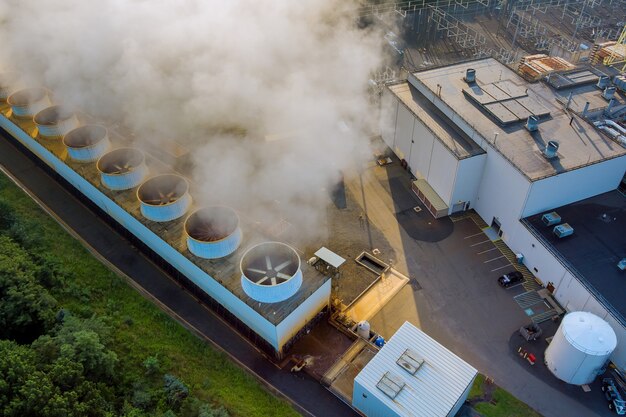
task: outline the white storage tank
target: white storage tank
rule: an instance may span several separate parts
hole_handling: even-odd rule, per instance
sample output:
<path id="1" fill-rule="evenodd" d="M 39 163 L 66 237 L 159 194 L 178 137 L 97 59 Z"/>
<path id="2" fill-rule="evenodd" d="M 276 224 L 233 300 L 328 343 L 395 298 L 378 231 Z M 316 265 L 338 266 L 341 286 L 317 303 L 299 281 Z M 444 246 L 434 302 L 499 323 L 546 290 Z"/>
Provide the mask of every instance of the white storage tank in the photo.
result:
<path id="1" fill-rule="evenodd" d="M 189 216 L 185 222 L 184 228 L 187 236 L 187 245 L 190 252 L 195 255 L 207 259 L 216 259 L 224 257 L 234 252 L 238 247 L 242 239 L 242 234 L 239 224 L 239 218 L 234 210 L 228 207 L 216 206 L 212 206 L 199 209 Z"/>
<path id="2" fill-rule="evenodd" d="M 52 105 L 48 92 L 45 88 L 37 87 L 39 88 L 28 88 L 17 91 L 12 94 L 7 98 L 7 103 L 12 107 L 13 116 L 20 118 L 31 118 L 40 111 Z"/>
<path id="3" fill-rule="evenodd" d="M 283 243 L 277 242 L 264 242 L 256 245 L 247 250 L 242 257 L 240 264 L 242 274 L 241 281 L 242 288 L 248 296 L 257 301 L 265 303 L 271 303 L 283 301 L 294 295 L 302 285 L 302 274 L 300 266 L 300 258 L 294 248 Z"/>
<path id="4" fill-rule="evenodd" d="M 101 174 L 101 181 L 104 186 L 112 190 L 125 190 L 133 188 L 141 184 L 148 172 L 148 169 L 145 163 L 145 156 L 140 150 L 133 148 L 119 148 L 105 154 L 99 159 L 96 165 L 98 170 Z"/>
<path id="5" fill-rule="evenodd" d="M 64 106 L 59 105 L 55 105 L 46 108 L 38 112 L 34 117 L 34 121 L 37 126 L 39 132 L 39 136 L 45 138 L 59 138 L 64 136 L 65 134 L 79 126 L 79 122 L 75 113 Z"/>
<path id="6" fill-rule="evenodd" d="M 137 197 L 141 204 L 141 212 L 144 217 L 152 221 L 161 222 L 171 221 L 181 217 L 185 214 L 191 205 L 192 200 L 189 191 L 189 184 L 186 179 L 180 176 L 172 174 L 162 174 L 149 179 L 140 186 L 137 191 Z"/>
<path id="7" fill-rule="evenodd" d="M 63 139 L 63 144 L 67 147 L 69 156 L 74 160 L 80 162 L 90 162 L 98 160 L 110 147 L 110 142 L 107 129 L 99 125 L 84 125 L 68 132 Z"/>
<path id="8" fill-rule="evenodd" d="M 577 385 L 589 384 L 594 381 L 598 374 L 603 368 L 617 344 L 616 334 L 609 324 L 598 316 L 588 312 L 573 312 L 566 315 L 545 352 L 545 362 L 549 370 L 558 378 L 570 384 Z"/>

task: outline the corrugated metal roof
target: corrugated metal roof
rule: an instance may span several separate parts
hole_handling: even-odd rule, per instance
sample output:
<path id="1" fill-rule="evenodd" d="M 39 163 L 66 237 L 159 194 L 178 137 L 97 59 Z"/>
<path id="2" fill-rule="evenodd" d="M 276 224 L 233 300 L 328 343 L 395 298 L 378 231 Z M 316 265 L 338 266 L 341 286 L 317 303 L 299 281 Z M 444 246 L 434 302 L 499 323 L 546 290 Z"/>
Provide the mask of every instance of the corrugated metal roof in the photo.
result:
<path id="1" fill-rule="evenodd" d="M 476 369 L 410 323 L 406 321 L 401 327 L 357 376 L 355 380 L 392 410 L 402 416 L 439 417 L 446 417 L 477 374 Z M 406 384 L 393 400 L 378 389 L 377 385 L 383 376 L 389 372 L 401 379 Z M 408 348 L 424 359 L 424 362 L 413 376 L 396 362 Z"/>

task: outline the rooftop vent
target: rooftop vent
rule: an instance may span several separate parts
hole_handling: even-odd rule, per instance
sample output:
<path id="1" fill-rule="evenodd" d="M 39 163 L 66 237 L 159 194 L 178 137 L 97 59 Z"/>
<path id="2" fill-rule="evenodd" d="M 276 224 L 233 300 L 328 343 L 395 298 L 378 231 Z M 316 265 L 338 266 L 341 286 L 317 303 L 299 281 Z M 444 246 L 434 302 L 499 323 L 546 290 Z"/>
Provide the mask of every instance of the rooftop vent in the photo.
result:
<path id="1" fill-rule="evenodd" d="M 543 152 L 544 156 L 548 159 L 552 159 L 558 157 L 557 152 L 559 148 L 559 144 L 557 141 L 551 140 L 549 140 Z"/>
<path id="2" fill-rule="evenodd" d="M 15 84 L 18 78 L 16 73 L 9 72 L 0 73 L 0 102 L 6 101 L 10 94 L 13 90 Z"/>
<path id="3" fill-rule="evenodd" d="M 74 160 L 80 162 L 91 162 L 96 160 L 102 156 L 110 147 L 110 142 L 107 129 L 99 125 L 84 125 L 68 132 L 63 139 L 63 143 L 68 149 L 69 156 Z"/>
<path id="4" fill-rule="evenodd" d="M 71 130 L 79 126 L 78 118 L 76 116 L 74 112 L 63 106 L 59 105 L 55 105 L 46 108 L 38 112 L 34 117 L 34 121 L 37 126 L 40 136 L 46 138 L 57 138 L 62 137 Z"/>
<path id="5" fill-rule="evenodd" d="M 528 117 L 527 122 L 525 126 L 527 130 L 531 132 L 536 131 L 538 130 L 539 124 L 539 119 L 537 116 L 531 115 L 529 116 Z"/>
<path id="6" fill-rule="evenodd" d="M 596 85 L 598 88 L 603 89 L 608 86 L 609 82 L 609 77 L 607 76 L 600 76 Z"/>
<path id="7" fill-rule="evenodd" d="M 395 375 L 388 371 L 384 374 L 376 385 L 376 387 L 391 399 L 395 399 L 396 397 L 405 386 L 405 382 L 399 377 Z"/>
<path id="8" fill-rule="evenodd" d="M 52 104 L 46 89 L 42 88 L 26 88 L 18 91 L 10 95 L 7 99 L 8 104 L 12 107 L 13 116 L 20 118 L 30 118 L 40 111 L 48 107 Z"/>
<path id="9" fill-rule="evenodd" d="M 133 188 L 139 185 L 143 180 L 147 174 L 148 170 L 145 164 L 145 158 L 143 152 L 137 149 L 131 148 L 119 148 L 103 155 L 98 161 L 96 165 L 101 174 L 101 181 L 104 186 L 112 190 L 124 190 Z"/>
<path id="10" fill-rule="evenodd" d="M 242 239 L 242 234 L 239 224 L 239 218 L 233 209 L 226 207 L 214 206 L 200 209 L 196 211 L 187 218 L 184 226 L 187 237 L 187 245 L 190 252 L 195 255 L 207 259 L 215 259 L 224 257 L 234 252 L 238 247 Z"/>
<path id="11" fill-rule="evenodd" d="M 477 80 L 475 80 L 476 71 L 475 69 L 469 68 L 466 71 L 466 73 L 464 79 L 468 84 L 473 83 Z"/>
<path id="12" fill-rule="evenodd" d="M 419 368 L 423 365 L 424 361 L 418 354 L 409 348 L 407 348 L 404 352 L 398 359 L 396 363 L 411 375 L 415 375 Z"/>
<path id="13" fill-rule="evenodd" d="M 543 215 L 541 219 L 543 223 L 547 226 L 550 226 L 561 223 L 561 217 L 557 214 L 559 213 L 552 211 L 554 212 L 547 213 Z"/>
<path id="14" fill-rule="evenodd" d="M 616 88 L 617 87 L 611 86 L 605 88 L 602 94 L 602 97 L 607 100 L 611 100 L 615 96 Z"/>
<path id="15" fill-rule="evenodd" d="M 559 238 L 563 238 L 569 236 L 573 234 L 574 230 L 568 223 L 563 223 L 563 224 L 555 226 L 553 229 L 553 233 Z"/>
<path id="16" fill-rule="evenodd" d="M 271 303 L 283 301 L 296 294 L 302 283 L 302 273 L 300 267 L 300 258 L 293 248 L 283 243 L 277 242 L 265 242 L 252 247 L 246 251 L 242 257 L 240 265 L 242 275 L 241 280 L 242 287 L 246 294 L 253 299 L 260 302 Z"/>
<path id="17" fill-rule="evenodd" d="M 141 212 L 144 217 L 152 221 L 161 222 L 172 221 L 182 216 L 189 208 L 191 204 L 191 197 L 189 193 L 189 185 L 186 179 L 180 176 L 172 174 L 165 174 L 153 177 L 142 184 L 137 191 L 137 196 L 141 204 Z"/>

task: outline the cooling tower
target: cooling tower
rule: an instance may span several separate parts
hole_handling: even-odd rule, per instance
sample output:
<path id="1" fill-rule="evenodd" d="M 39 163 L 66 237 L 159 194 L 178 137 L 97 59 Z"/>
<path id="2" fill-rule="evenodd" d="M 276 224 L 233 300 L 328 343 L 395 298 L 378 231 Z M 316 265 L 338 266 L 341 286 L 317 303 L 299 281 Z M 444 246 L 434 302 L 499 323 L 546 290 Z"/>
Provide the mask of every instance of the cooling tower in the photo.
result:
<path id="1" fill-rule="evenodd" d="M 293 248 L 283 243 L 277 242 L 265 242 L 252 247 L 242 256 L 240 266 L 242 274 L 241 284 L 246 294 L 254 300 L 265 303 L 271 303 L 283 301 L 296 294 L 302 283 L 302 273 L 300 267 L 300 258 Z"/>
<path id="2" fill-rule="evenodd" d="M 79 126 L 78 118 L 75 113 L 63 106 L 59 105 L 55 105 L 46 108 L 38 112 L 34 117 L 34 121 L 37 126 L 40 136 L 44 138 L 54 138 L 63 137 L 65 134 Z"/>
<path id="3" fill-rule="evenodd" d="M 548 368 L 556 377 L 570 384 L 581 385 L 593 382 L 599 372 L 604 366 L 617 344 L 616 334 L 608 323 L 596 315 L 586 312 L 571 312 L 564 317 L 557 331 L 545 352 L 545 361 Z"/>
<path id="4" fill-rule="evenodd" d="M 189 185 L 186 179 L 180 176 L 172 174 L 165 174 L 153 177 L 141 184 L 137 191 L 137 196 L 141 204 L 141 211 L 143 216 L 150 220 L 158 222 L 164 222 L 174 220 L 184 215 L 189 208 L 192 200 L 189 191 Z"/>
<path id="5" fill-rule="evenodd" d="M 8 72 L 0 73 L 0 102 L 5 102 L 12 92 L 14 91 L 15 87 L 14 87 L 18 77 L 16 73 Z"/>
<path id="6" fill-rule="evenodd" d="M 7 99 L 8 104 L 12 107 L 13 116 L 20 118 L 31 118 L 40 111 L 48 107 L 52 104 L 47 90 L 43 88 L 26 88 L 13 93 Z"/>
<path id="7" fill-rule="evenodd" d="M 110 142 L 106 128 L 98 125 L 84 125 L 68 132 L 63 139 L 63 144 L 67 147 L 70 158 L 79 162 L 90 162 L 98 160 L 110 147 Z"/>
<path id="8" fill-rule="evenodd" d="M 214 206 L 200 209 L 196 211 L 187 218 L 184 226 L 187 237 L 187 245 L 190 252 L 195 255 L 207 259 L 215 259 L 224 257 L 234 252 L 240 244 L 242 239 L 242 234 L 239 224 L 239 218 L 233 209 L 226 207 Z"/>
<path id="9" fill-rule="evenodd" d="M 101 181 L 104 186 L 113 190 L 124 190 L 133 188 L 141 184 L 148 172 L 143 152 L 134 148 L 119 148 L 103 155 L 97 162 L 97 168 L 101 174 Z"/>

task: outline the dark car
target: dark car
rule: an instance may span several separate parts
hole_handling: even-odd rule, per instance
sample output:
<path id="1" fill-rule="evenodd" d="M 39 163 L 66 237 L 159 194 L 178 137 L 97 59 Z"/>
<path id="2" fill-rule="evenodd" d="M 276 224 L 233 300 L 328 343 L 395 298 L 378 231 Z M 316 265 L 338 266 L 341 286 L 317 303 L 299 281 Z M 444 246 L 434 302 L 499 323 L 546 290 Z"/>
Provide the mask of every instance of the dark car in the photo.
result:
<path id="1" fill-rule="evenodd" d="M 498 282 L 501 287 L 507 288 L 518 283 L 523 282 L 524 278 L 521 272 L 517 271 L 513 271 L 508 273 L 507 273 L 498 278 Z"/>

